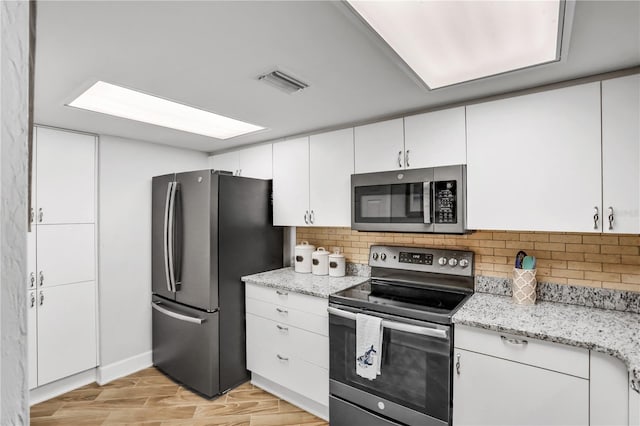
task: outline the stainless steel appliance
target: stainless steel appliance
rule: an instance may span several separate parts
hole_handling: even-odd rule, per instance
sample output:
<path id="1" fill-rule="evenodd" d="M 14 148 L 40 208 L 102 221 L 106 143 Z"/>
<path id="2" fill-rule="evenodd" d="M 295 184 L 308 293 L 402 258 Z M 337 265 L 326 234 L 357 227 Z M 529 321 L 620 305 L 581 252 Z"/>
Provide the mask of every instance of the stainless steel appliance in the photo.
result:
<path id="1" fill-rule="evenodd" d="M 372 268 L 372 278 L 367 282 L 329 296 L 330 382 L 330 426 L 369 425 L 373 426 L 404 425 L 442 426 L 451 424 L 453 331 L 451 317 L 473 292 L 473 252 L 464 251 L 384 246 L 371 246 L 369 264 Z M 382 318 L 383 334 L 380 374 L 373 381 L 356 375 L 356 328 L 355 317 L 358 312 Z"/>
<path id="2" fill-rule="evenodd" d="M 153 362 L 161 371 L 210 398 L 249 379 L 245 364 L 245 333 L 244 288 L 240 276 L 282 267 L 282 229 L 272 227 L 271 181 L 233 176 L 229 173 L 209 170 L 154 176 L 152 194 L 152 316 Z"/>
<path id="3" fill-rule="evenodd" d="M 442 167 L 361 174 L 351 175 L 352 197 L 352 211 L 351 228 L 356 230 L 371 231 L 436 233 L 450 233 L 461 234 L 466 232 L 466 166 L 461 165 Z"/>

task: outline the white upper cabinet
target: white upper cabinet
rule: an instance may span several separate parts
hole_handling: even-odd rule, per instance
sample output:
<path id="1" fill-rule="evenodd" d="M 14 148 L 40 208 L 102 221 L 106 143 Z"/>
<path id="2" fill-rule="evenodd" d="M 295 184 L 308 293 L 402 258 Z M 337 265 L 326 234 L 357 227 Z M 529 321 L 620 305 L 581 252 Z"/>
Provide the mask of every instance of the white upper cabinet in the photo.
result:
<path id="1" fill-rule="evenodd" d="M 213 155 L 209 157 L 209 165 L 210 169 L 227 171 L 231 172 L 235 175 L 237 175 L 240 168 L 239 163 L 239 156 L 238 151 L 233 151 L 220 154 Z"/>
<path id="2" fill-rule="evenodd" d="M 349 128 L 273 144 L 273 178 L 274 226 L 350 226 L 350 179 L 354 165 L 353 129 Z"/>
<path id="3" fill-rule="evenodd" d="M 309 137 L 303 137 L 273 144 L 273 210 L 275 226 L 304 226 L 309 224 Z"/>
<path id="4" fill-rule="evenodd" d="M 37 148 L 37 199 L 36 224 L 83 223 L 93 223 L 95 219 L 95 154 L 96 140 L 94 136 L 39 127 L 35 128 Z"/>
<path id="5" fill-rule="evenodd" d="M 381 171 L 397 170 L 405 168 L 404 157 L 404 138 L 403 119 L 396 119 L 355 127 L 355 173 L 365 173 Z"/>
<path id="6" fill-rule="evenodd" d="M 404 119 L 404 128 L 405 168 L 422 168 L 462 164 L 466 164 L 466 141 L 465 106 L 406 117 Z"/>
<path id="7" fill-rule="evenodd" d="M 209 157 L 209 165 L 212 169 L 229 171 L 236 175 L 261 179 L 272 179 L 272 144 L 260 145 L 225 153 L 213 155 Z"/>
<path id="8" fill-rule="evenodd" d="M 311 136 L 309 141 L 310 185 L 309 197 L 310 201 L 310 210 L 312 225 L 349 227 L 351 223 L 351 190 L 350 177 L 354 169 L 353 128 L 340 130 Z"/>
<path id="9" fill-rule="evenodd" d="M 602 81 L 602 149 L 603 191 L 603 231 L 617 233 L 640 233 L 640 75 L 637 74 L 610 80 Z"/>
<path id="10" fill-rule="evenodd" d="M 260 145 L 244 149 L 238 151 L 239 159 L 239 174 L 242 176 L 263 179 L 272 179 L 273 175 L 272 168 L 272 144 L 268 144 L 264 145 Z"/>
<path id="11" fill-rule="evenodd" d="M 468 228 L 475 229 L 586 232 L 602 232 L 601 128 L 600 123 L 600 82 L 587 84 L 467 106 L 467 188 Z"/>

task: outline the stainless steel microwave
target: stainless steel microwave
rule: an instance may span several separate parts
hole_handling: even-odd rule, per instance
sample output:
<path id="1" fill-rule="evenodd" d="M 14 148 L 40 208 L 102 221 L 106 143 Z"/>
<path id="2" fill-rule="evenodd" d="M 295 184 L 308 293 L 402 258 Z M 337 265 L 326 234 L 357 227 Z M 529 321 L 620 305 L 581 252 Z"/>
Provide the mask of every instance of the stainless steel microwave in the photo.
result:
<path id="1" fill-rule="evenodd" d="M 442 167 L 357 174 L 351 175 L 351 191 L 352 203 L 351 228 L 355 230 L 372 231 L 462 234 L 466 232 L 466 165 L 456 165 Z"/>

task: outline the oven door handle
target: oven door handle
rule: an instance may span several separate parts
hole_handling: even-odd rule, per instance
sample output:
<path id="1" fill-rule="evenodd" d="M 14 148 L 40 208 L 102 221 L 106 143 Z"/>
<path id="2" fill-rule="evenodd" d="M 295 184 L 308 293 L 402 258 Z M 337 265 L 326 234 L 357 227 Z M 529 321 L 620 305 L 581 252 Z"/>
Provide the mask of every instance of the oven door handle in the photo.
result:
<path id="1" fill-rule="evenodd" d="M 391 321 L 383 319 L 382 322 L 382 327 L 389 329 L 432 337 L 443 339 L 448 339 L 448 334 L 446 330 L 438 329 Z M 328 307 L 327 310 L 329 314 L 356 321 L 356 314 L 351 312 L 346 311 L 332 307 Z"/>

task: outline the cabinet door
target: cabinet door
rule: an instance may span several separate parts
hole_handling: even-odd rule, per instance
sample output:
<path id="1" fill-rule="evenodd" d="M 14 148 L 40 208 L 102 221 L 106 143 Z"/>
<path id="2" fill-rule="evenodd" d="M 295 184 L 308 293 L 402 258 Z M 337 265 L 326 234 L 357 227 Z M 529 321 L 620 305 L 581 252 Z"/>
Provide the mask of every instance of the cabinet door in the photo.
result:
<path id="1" fill-rule="evenodd" d="M 404 168 L 404 138 L 403 119 L 402 118 L 355 127 L 354 135 L 355 137 L 355 173 L 364 173 L 382 171 L 396 170 Z"/>
<path id="2" fill-rule="evenodd" d="M 618 233 L 640 233 L 640 74 L 609 80 L 602 81 L 602 148 L 604 231 Z M 614 220 L 609 224 L 609 216 L 612 212 Z"/>
<path id="3" fill-rule="evenodd" d="M 95 237 L 93 224 L 75 224 L 73 225 L 38 225 L 37 240 L 37 252 L 38 268 L 37 277 L 38 287 L 48 287 L 85 281 L 93 281 L 95 277 Z"/>
<path id="4" fill-rule="evenodd" d="M 36 246 L 37 238 L 37 225 L 32 225 L 31 231 L 27 233 L 27 280 L 26 285 L 28 289 L 35 289 L 37 281 L 37 244 Z"/>
<path id="5" fill-rule="evenodd" d="M 590 426 L 621 426 L 629 424 L 629 391 L 628 370 L 624 363 L 620 360 L 607 354 L 591 351 L 590 356 Z"/>
<path id="6" fill-rule="evenodd" d="M 640 393 L 633 391 L 629 391 L 629 426 L 640 426 Z"/>
<path id="7" fill-rule="evenodd" d="M 598 82 L 468 106 L 467 111 L 467 159 L 468 227 L 472 229 L 484 229 L 583 232 L 602 232 L 601 193 L 600 85 Z M 594 230 L 594 209 L 599 209 L 599 219 Z"/>
<path id="8" fill-rule="evenodd" d="M 40 386 L 58 379 L 92 368 L 96 366 L 96 327 L 95 282 L 85 282 L 42 289 L 38 291 L 38 382 Z"/>
<path id="9" fill-rule="evenodd" d="M 454 348 L 454 362 L 459 361 L 459 374 L 454 367 L 453 400 L 453 426 L 471 425 L 476 426 L 485 425 L 489 426 L 506 425 L 510 426 L 531 425 L 561 426 L 589 424 L 589 384 L 588 380 L 477 353 Z"/>
<path id="10" fill-rule="evenodd" d="M 27 331 L 28 339 L 28 384 L 30 390 L 38 386 L 37 378 L 38 380 L 37 363 L 37 301 L 36 290 L 27 292 L 27 307 L 28 327 Z"/>
<path id="11" fill-rule="evenodd" d="M 303 137 L 273 144 L 273 192 L 274 226 L 308 226 L 309 202 L 309 137 Z"/>
<path id="12" fill-rule="evenodd" d="M 422 168 L 462 164 L 466 164 L 466 140 L 465 107 L 454 108 L 406 117 L 404 118 L 405 134 L 406 168 Z"/>
<path id="13" fill-rule="evenodd" d="M 209 166 L 211 169 L 228 171 L 233 173 L 234 175 L 238 174 L 240 168 L 239 163 L 239 156 L 237 151 L 236 151 L 213 155 L 209 157 Z"/>
<path id="14" fill-rule="evenodd" d="M 272 160 L 272 144 L 266 144 L 239 150 L 239 174 L 242 176 L 261 179 L 273 179 Z"/>
<path id="15" fill-rule="evenodd" d="M 350 178 L 354 171 L 353 128 L 310 136 L 309 144 L 310 162 L 310 204 L 312 225 L 321 226 L 328 226 L 351 227 L 351 189 Z"/>
<path id="16" fill-rule="evenodd" d="M 96 140 L 94 136 L 37 127 L 36 131 L 37 151 L 37 208 L 36 217 L 38 223 L 48 224 L 71 223 L 95 223 L 95 150 Z"/>

